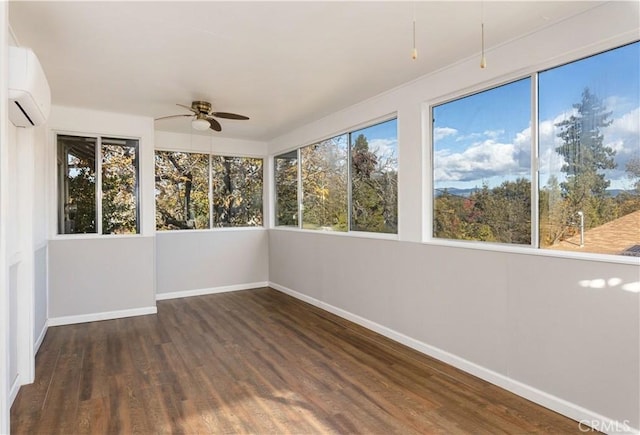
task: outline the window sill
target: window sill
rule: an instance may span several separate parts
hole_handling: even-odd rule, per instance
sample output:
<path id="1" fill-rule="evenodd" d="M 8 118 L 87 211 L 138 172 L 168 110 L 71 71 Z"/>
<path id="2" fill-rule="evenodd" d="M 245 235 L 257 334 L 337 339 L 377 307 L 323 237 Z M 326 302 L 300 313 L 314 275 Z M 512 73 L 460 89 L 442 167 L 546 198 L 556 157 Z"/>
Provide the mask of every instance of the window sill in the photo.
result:
<path id="1" fill-rule="evenodd" d="M 394 240 L 399 240 L 398 234 L 352 231 L 348 232 L 332 231 L 302 229 L 295 227 L 277 226 L 269 229 L 273 230 L 289 232 L 295 232 L 311 234 L 330 235 L 342 237 L 364 238 L 371 239 Z"/>
<path id="2" fill-rule="evenodd" d="M 109 234 L 83 233 L 81 234 L 57 234 L 51 237 L 49 240 L 57 241 L 58 240 L 86 240 L 91 239 L 95 240 L 102 239 L 116 239 L 135 238 L 139 238 L 152 237 L 152 235 L 142 234 Z"/>
<path id="3" fill-rule="evenodd" d="M 263 231 L 267 229 L 263 226 L 245 226 L 243 227 L 220 227 L 204 229 L 194 229 L 172 230 L 155 230 L 155 235 L 164 234 L 185 234 L 202 233 L 223 232 L 246 231 Z"/>
<path id="4" fill-rule="evenodd" d="M 620 255 L 589 253 L 543 249 L 529 246 L 482 242 L 476 241 L 462 241 L 439 239 L 424 240 L 423 244 L 429 245 L 488 251 L 510 253 L 524 255 L 534 255 L 548 257 L 604 262 L 620 264 L 636 265 L 640 265 L 640 257 L 636 257 Z"/>

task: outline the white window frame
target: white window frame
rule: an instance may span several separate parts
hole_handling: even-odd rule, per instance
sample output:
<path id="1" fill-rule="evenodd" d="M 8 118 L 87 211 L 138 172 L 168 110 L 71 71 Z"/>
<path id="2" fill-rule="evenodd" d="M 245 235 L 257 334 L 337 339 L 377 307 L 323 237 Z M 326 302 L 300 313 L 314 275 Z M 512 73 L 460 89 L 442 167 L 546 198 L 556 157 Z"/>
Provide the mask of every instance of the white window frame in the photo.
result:
<path id="1" fill-rule="evenodd" d="M 98 237 L 102 238 L 117 237 L 115 238 L 132 237 L 142 237 L 141 195 L 140 182 L 140 166 L 141 156 L 140 147 L 141 137 L 104 134 L 73 132 L 58 130 L 53 131 L 53 149 L 55 165 L 54 173 L 55 177 L 55 227 L 54 239 L 73 239 L 94 238 Z M 95 182 L 96 220 L 96 232 L 92 233 L 66 233 L 60 232 L 62 215 L 61 214 L 60 202 L 63 198 L 63 192 L 60 191 L 60 184 L 61 176 L 57 162 L 59 157 L 58 136 L 71 136 L 85 138 L 96 138 L 95 153 L 96 164 L 95 169 L 96 184 Z M 135 186 L 136 208 L 136 232 L 124 234 L 102 234 L 103 227 L 102 218 L 102 138 L 108 139 L 121 140 L 134 140 L 137 142 L 136 147 L 136 181 Z"/>
<path id="2" fill-rule="evenodd" d="M 622 255 L 545 249 L 539 246 L 539 185 L 538 88 L 539 73 L 629 45 L 640 42 L 639 39 L 627 41 L 619 41 L 612 46 L 604 46 L 594 50 L 588 50 L 562 60 L 549 62 L 531 67 L 524 71 L 513 72 L 456 92 L 449 93 L 422 103 L 423 123 L 423 154 L 427 160 L 422 166 L 426 169 L 423 196 L 424 210 L 424 219 L 422 229 L 422 243 L 433 245 L 519 254 L 537 255 L 549 257 L 589 260 L 620 264 L 640 265 L 640 257 L 635 257 Z M 433 178 L 434 174 L 433 108 L 440 105 L 499 87 L 527 77 L 531 78 L 531 212 L 531 245 L 523 245 L 471 240 L 458 240 L 438 238 L 433 236 L 434 208 Z"/>
<path id="3" fill-rule="evenodd" d="M 155 156 L 157 152 L 181 153 L 192 154 L 202 154 L 208 156 L 208 190 L 209 212 L 209 228 L 196 229 L 162 230 L 157 229 L 155 220 L 156 218 L 154 212 L 154 224 L 153 226 L 155 234 L 177 234 L 189 232 L 231 231 L 250 230 L 262 230 L 266 229 L 265 221 L 266 219 L 265 207 L 266 203 L 265 198 L 265 186 L 266 164 L 267 158 L 262 155 L 241 154 L 231 153 L 213 153 L 209 151 L 205 151 L 187 150 L 175 148 L 162 148 L 154 148 L 154 161 L 153 170 L 155 180 Z M 223 157 L 249 158 L 262 160 L 262 225 L 228 226 L 230 227 L 213 227 L 213 185 L 212 160 L 214 156 Z M 155 195 L 154 197 L 154 211 L 155 209 Z M 155 181 L 154 182 L 154 190 L 155 188 Z"/>
<path id="4" fill-rule="evenodd" d="M 274 229 L 286 231 L 300 231 L 309 233 L 363 238 L 370 238 L 392 240 L 399 240 L 399 216 L 400 212 L 399 205 L 399 196 L 397 209 L 398 217 L 398 228 L 396 233 L 390 233 L 359 231 L 351 229 L 352 190 L 351 167 L 351 137 L 352 133 L 380 124 L 394 120 L 398 123 L 399 115 L 395 112 L 361 123 L 341 131 L 307 143 L 303 145 L 281 150 L 270 156 L 270 163 L 274 170 L 269 182 L 272 187 L 271 204 L 273 203 L 270 229 Z M 348 227 L 347 231 L 323 231 L 303 228 L 303 218 L 304 211 L 303 200 L 301 149 L 347 134 L 347 217 Z M 276 188 L 275 181 L 275 157 L 297 150 L 298 204 L 298 222 L 296 226 L 275 225 Z M 398 161 L 400 156 L 399 131 L 396 130 L 396 138 L 399 144 L 396 150 Z M 398 194 L 400 191 L 400 184 L 398 179 Z M 398 175 L 401 170 L 398 165 Z"/>

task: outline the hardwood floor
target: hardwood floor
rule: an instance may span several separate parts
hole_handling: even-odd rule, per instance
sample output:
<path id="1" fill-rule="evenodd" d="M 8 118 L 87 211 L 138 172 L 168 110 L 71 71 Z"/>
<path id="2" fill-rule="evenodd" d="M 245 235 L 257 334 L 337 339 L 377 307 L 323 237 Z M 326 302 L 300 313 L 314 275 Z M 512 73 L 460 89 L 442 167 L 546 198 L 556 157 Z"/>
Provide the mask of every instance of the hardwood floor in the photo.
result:
<path id="1" fill-rule="evenodd" d="M 49 328 L 36 360 L 36 382 L 21 389 L 11 411 L 11 432 L 16 434 L 137 433 L 297 433 L 364 433 L 369 434 L 488 433 L 580 433 L 578 423 L 340 318 L 269 288 L 157 302 L 159 314 L 146 316 Z"/>

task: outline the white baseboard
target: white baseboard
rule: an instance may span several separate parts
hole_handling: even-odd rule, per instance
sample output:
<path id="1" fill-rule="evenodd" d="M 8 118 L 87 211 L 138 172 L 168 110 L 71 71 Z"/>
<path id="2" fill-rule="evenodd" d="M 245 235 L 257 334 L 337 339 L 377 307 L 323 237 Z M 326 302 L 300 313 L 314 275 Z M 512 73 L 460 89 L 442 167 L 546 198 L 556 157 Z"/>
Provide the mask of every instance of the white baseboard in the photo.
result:
<path id="1" fill-rule="evenodd" d="M 151 307 L 146 307 L 106 312 L 69 316 L 57 317 L 49 318 L 48 322 L 48 326 L 56 326 L 90 322 L 123 318 L 143 315 L 156 314 L 158 309 L 155 305 Z"/>
<path id="2" fill-rule="evenodd" d="M 35 356 L 37 353 L 45 337 L 49 324 L 49 320 L 46 320 L 41 331 L 34 344 L 33 349 L 33 355 Z"/>
<path id="3" fill-rule="evenodd" d="M 21 383 L 20 374 L 18 373 L 15 378 L 12 384 L 11 385 L 9 392 L 9 408 L 12 406 L 19 391 L 21 386 Z"/>
<path id="4" fill-rule="evenodd" d="M 162 300 L 204 295 L 228 292 L 253 289 L 269 286 L 269 282 L 265 281 L 263 282 L 257 282 L 226 286 L 198 289 L 180 291 L 156 294 L 156 300 Z"/>
<path id="5" fill-rule="evenodd" d="M 630 427 L 627 422 L 616 421 L 555 396 L 491 370 L 453 354 L 410 337 L 372 321 L 276 283 L 270 281 L 269 286 L 274 289 L 315 306 L 371 330 L 429 356 L 437 359 L 538 404 L 577 421 L 582 431 L 588 427 L 612 434 L 639 434 L 640 430 Z"/>

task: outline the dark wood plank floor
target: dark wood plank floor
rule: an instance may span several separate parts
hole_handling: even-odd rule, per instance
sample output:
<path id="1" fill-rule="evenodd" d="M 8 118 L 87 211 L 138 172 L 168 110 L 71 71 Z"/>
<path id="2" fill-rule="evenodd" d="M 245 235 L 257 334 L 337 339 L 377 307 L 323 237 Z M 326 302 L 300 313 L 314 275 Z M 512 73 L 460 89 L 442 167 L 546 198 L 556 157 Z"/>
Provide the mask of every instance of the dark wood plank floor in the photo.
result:
<path id="1" fill-rule="evenodd" d="M 146 316 L 50 328 L 36 359 L 36 383 L 22 388 L 11 410 L 11 432 L 16 434 L 137 433 L 255 433 L 259 434 L 306 433 L 426 434 L 483 433 L 581 433 L 576 422 L 319 309 L 271 289 L 261 289 L 157 302 L 159 314 Z"/>

